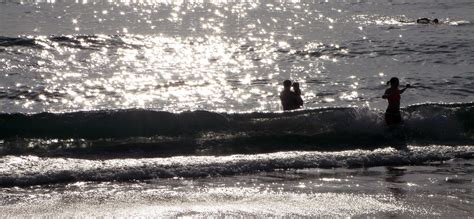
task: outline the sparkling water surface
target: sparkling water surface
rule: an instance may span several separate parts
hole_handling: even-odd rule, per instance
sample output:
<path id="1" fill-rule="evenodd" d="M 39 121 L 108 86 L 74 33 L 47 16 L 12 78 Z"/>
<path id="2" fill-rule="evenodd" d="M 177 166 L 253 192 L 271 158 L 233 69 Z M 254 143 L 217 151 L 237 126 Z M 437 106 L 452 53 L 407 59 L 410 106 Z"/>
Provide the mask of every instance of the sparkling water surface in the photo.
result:
<path id="1" fill-rule="evenodd" d="M 411 83 L 416 87 L 403 96 L 402 105 L 429 102 L 472 102 L 474 89 L 472 71 L 474 63 L 472 13 L 474 6 L 473 2 L 460 0 L 446 1 L 353 1 L 246 1 L 4 1 L 0 3 L 0 35 L 5 38 L 0 39 L 0 111 L 5 112 L 59 112 L 85 110 L 137 108 L 170 111 L 204 110 L 226 112 L 273 111 L 281 110 L 278 95 L 284 78 L 301 82 L 306 109 L 329 106 L 364 106 L 376 109 L 384 108 L 386 103 L 380 97 L 386 87 L 385 82 L 392 76 L 399 76 L 402 84 Z M 417 25 L 413 21 L 420 17 L 439 18 L 440 25 Z M 22 41 L 14 43 L 10 38 Z"/>

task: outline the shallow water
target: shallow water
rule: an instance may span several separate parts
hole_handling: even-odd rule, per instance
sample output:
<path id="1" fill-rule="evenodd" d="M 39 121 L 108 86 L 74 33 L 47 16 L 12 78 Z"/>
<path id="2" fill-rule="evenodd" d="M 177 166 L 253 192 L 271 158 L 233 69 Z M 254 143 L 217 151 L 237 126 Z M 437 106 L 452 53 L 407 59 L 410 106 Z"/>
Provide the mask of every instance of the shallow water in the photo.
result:
<path id="1" fill-rule="evenodd" d="M 315 168 L 309 169 L 283 170 L 221 177 L 156 179 L 143 181 L 123 182 L 80 182 L 44 186 L 1 188 L 0 193 L 2 202 L 0 208 L 5 216 L 52 216 L 57 217 L 108 216 L 199 217 L 274 217 L 319 216 L 342 217 L 364 217 L 368 216 L 383 217 L 468 217 L 474 213 L 471 207 L 474 200 L 473 191 L 473 160 L 454 159 L 446 162 L 435 162 L 420 166 L 377 167 L 348 169 L 344 168 L 322 169 Z"/>

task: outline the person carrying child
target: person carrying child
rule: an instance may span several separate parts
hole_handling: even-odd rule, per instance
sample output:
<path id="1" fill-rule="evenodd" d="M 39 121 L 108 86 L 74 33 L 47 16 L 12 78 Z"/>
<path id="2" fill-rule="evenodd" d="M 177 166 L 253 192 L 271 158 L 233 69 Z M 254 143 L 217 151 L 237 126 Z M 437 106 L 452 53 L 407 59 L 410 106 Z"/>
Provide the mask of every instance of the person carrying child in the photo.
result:
<path id="1" fill-rule="evenodd" d="M 301 91 L 297 82 L 293 83 L 289 80 L 285 80 L 283 83 L 284 88 L 282 92 L 280 94 L 280 98 L 282 106 L 284 111 L 298 109 L 302 107 L 303 105 L 303 101 L 301 97 Z M 291 87 L 293 87 L 293 90 L 291 90 Z"/>

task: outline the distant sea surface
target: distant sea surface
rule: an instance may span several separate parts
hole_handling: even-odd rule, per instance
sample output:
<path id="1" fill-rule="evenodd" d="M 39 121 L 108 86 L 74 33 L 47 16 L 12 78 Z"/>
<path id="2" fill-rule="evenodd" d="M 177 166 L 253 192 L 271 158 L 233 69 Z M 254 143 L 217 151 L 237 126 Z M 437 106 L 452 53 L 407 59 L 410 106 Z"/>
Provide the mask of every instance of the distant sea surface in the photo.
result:
<path id="1" fill-rule="evenodd" d="M 329 0 L 301 1 L 222 1 L 36 0 L 0 0 L 0 212 L 7 216 L 132 216 L 259 217 L 286 216 L 465 217 L 473 215 L 474 187 L 474 2 L 469 0 Z M 382 118 L 387 102 L 381 98 L 391 77 L 399 77 L 402 86 L 410 83 L 413 87 L 401 95 L 403 126 L 393 129 L 387 128 Z M 303 109 L 283 114 L 278 95 L 286 78 L 299 82 L 305 103 Z M 416 24 L 416 18 L 439 18 L 439 24 Z"/>

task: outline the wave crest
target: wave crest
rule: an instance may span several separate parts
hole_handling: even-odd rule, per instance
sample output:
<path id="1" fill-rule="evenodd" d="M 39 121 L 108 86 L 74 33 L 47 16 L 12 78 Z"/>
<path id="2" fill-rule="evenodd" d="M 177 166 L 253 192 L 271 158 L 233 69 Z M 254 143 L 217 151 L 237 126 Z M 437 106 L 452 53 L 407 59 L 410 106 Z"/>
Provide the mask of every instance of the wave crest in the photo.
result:
<path id="1" fill-rule="evenodd" d="M 0 140 L 0 154 L 42 153 L 51 154 L 68 151 L 75 154 L 92 154 L 141 152 L 164 156 L 186 154 L 213 154 L 256 153 L 289 150 L 336 150 L 412 144 L 424 145 L 431 144 L 441 144 L 458 145 L 474 143 L 474 103 L 464 103 L 462 104 L 425 104 L 409 106 L 403 110 L 404 124 L 395 128 L 386 128 L 383 119 L 383 113 L 364 108 L 327 108 L 281 113 L 263 113 L 227 114 L 204 111 L 175 113 L 146 110 L 94 111 L 55 114 L 51 113 L 29 114 L 0 114 Z"/>

